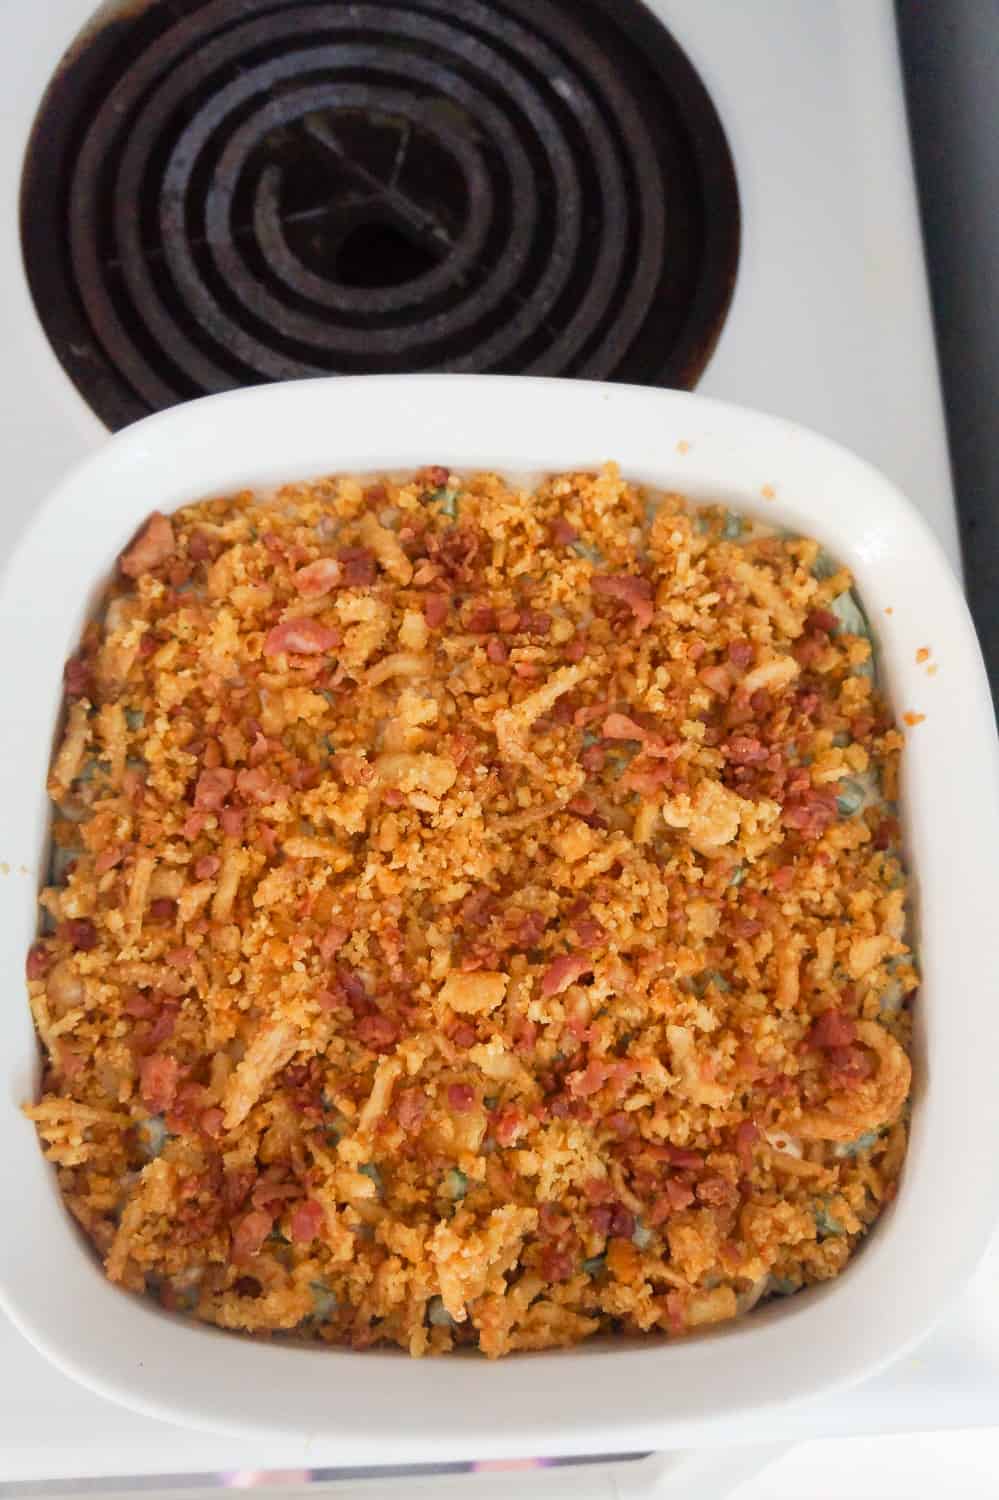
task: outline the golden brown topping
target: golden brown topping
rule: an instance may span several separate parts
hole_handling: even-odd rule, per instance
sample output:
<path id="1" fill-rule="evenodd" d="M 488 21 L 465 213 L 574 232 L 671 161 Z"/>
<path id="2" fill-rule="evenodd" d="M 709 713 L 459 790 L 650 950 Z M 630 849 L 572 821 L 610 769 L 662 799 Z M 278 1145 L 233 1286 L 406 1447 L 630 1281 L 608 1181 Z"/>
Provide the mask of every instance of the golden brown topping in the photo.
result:
<path id="1" fill-rule="evenodd" d="M 55 803 L 51 884 L 41 894 L 45 925 L 25 960 L 30 1001 L 46 1057 L 42 1100 L 29 1110 L 67 1201 L 116 1282 L 225 1328 L 301 1336 L 359 1348 L 390 1341 L 417 1355 L 474 1344 L 488 1356 L 571 1344 L 602 1330 L 677 1335 L 838 1273 L 895 1189 L 905 1149 L 912 964 L 897 814 L 899 734 L 871 676 L 871 644 L 845 570 L 834 571 L 814 542 L 624 483 L 616 472 L 555 474 L 529 490 L 431 465 L 404 479 L 343 477 L 200 502 L 146 523 L 65 675 L 69 708 L 48 784 Z"/>

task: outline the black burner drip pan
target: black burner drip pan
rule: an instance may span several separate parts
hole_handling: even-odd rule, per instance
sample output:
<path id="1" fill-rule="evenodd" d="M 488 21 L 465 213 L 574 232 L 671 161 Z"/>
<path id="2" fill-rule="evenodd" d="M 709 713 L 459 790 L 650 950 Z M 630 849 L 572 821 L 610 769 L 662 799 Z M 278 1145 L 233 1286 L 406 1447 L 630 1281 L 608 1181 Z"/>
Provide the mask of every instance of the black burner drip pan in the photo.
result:
<path id="1" fill-rule="evenodd" d="M 41 105 L 26 160 L 22 190 L 22 248 L 38 315 L 61 362 L 93 410 L 112 428 L 190 397 L 259 382 L 323 374 L 430 370 L 514 372 L 693 386 L 724 323 L 739 256 L 739 204 L 732 161 L 718 117 L 696 73 L 673 39 L 638 0 L 366 0 L 154 0 L 86 31 L 64 60 Z"/>

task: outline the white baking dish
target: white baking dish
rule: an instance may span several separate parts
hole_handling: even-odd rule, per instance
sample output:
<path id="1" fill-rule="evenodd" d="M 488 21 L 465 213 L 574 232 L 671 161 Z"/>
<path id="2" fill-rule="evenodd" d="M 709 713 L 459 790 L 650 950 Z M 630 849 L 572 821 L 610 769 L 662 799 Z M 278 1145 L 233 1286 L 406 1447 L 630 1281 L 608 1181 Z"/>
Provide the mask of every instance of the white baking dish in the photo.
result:
<path id="1" fill-rule="evenodd" d="M 843 449 L 776 419 L 682 394 L 619 386 L 506 378 L 421 376 L 330 380 L 250 389 L 176 408 L 124 431 L 70 475 L 44 506 L 11 560 L 0 591 L 0 633 L 6 656 L 0 719 L 3 877 L 0 881 L 0 1162 L 0 1301 L 25 1335 L 63 1369 L 111 1399 L 179 1422 L 241 1432 L 336 1436 L 342 1464 L 648 1449 L 726 1441 L 727 1419 L 812 1396 L 871 1373 L 921 1336 L 967 1279 L 985 1246 L 999 1205 L 993 1143 L 999 1136 L 999 1010 L 990 991 L 999 965 L 995 870 L 999 836 L 999 760 L 987 683 L 967 610 L 944 556 L 913 508 L 883 477 Z M 519 473 L 596 465 L 610 457 L 630 477 L 730 505 L 815 536 L 852 568 L 878 639 L 884 681 L 896 709 L 927 715 L 906 737 L 904 814 L 917 895 L 923 986 L 918 1000 L 917 1081 L 911 1148 L 898 1201 L 842 1278 L 694 1340 L 596 1346 L 488 1363 L 472 1356 L 417 1362 L 391 1352 L 344 1353 L 255 1342 L 177 1319 L 108 1285 L 61 1207 L 54 1177 L 19 1109 L 37 1085 L 37 1053 L 23 988 L 24 957 L 34 932 L 47 825 L 44 781 L 61 692 L 61 670 L 117 552 L 149 511 L 232 489 L 337 471 L 363 472 L 438 463 Z M 936 676 L 915 661 L 921 646 L 931 647 Z"/>

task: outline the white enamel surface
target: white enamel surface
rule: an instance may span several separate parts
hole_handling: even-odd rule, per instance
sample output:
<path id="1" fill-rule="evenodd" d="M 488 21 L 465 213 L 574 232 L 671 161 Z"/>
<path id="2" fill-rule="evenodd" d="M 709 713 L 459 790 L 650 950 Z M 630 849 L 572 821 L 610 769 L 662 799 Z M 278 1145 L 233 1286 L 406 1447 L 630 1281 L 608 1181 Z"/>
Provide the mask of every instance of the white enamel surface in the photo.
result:
<path id="1" fill-rule="evenodd" d="M 177 1321 L 109 1286 L 77 1242 L 30 1128 L 17 1112 L 33 1086 L 36 1053 L 25 1006 L 7 1003 L 0 1014 L 0 1137 L 5 1141 L 0 1217 L 21 1231 L 0 1236 L 0 1301 L 24 1334 L 61 1367 L 99 1392 L 150 1414 L 227 1431 L 335 1442 L 339 1463 L 661 1448 L 705 1441 L 871 1372 L 923 1334 L 972 1273 L 995 1217 L 999 1184 L 993 1166 L 999 1099 L 994 1083 L 999 1017 L 983 978 L 999 971 L 992 877 L 999 822 L 995 731 L 979 653 L 960 592 L 936 542 L 907 502 L 884 478 L 843 450 L 799 428 L 700 398 L 636 388 L 470 377 L 393 377 L 258 388 L 177 408 L 125 431 L 73 472 L 39 513 L 13 557 L 0 590 L 0 632 L 10 646 L 1 716 L 0 796 L 5 813 L 0 856 L 12 872 L 0 881 L 0 976 L 6 996 L 20 993 L 45 835 L 44 776 L 60 690 L 61 663 L 77 638 L 86 605 L 117 551 L 147 512 L 232 488 L 339 470 L 376 470 L 432 462 L 515 471 L 591 466 L 613 456 L 628 476 L 733 505 L 816 536 L 851 567 L 877 633 L 887 687 L 897 708 L 927 714 L 910 738 L 906 759 L 906 834 L 917 874 L 923 983 L 919 1008 L 919 1083 L 910 1158 L 897 1205 L 841 1280 L 703 1339 L 522 1357 L 494 1364 L 467 1358 L 417 1362 L 389 1353 L 352 1354 L 267 1346 Z M 940 672 L 932 679 L 914 661 L 921 645 L 931 645 Z"/>

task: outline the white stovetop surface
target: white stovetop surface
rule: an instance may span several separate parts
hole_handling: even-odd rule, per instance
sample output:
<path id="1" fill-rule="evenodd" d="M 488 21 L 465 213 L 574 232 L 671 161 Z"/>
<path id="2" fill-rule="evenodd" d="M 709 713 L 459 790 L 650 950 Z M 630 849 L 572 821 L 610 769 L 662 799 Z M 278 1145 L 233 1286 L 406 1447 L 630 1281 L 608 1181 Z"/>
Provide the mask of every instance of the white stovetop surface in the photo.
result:
<path id="1" fill-rule="evenodd" d="M 796 418 L 844 442 L 886 470 L 919 505 L 957 566 L 958 549 L 942 415 L 889 0 L 827 0 L 822 6 L 783 0 L 748 6 L 741 0 L 652 0 L 701 72 L 725 122 L 736 159 L 744 212 L 742 261 L 734 304 L 701 390 Z M 0 89 L 7 105 L 0 147 L 0 266 L 6 286 L 0 304 L 0 455 L 4 478 L 0 515 L 0 559 L 4 556 L 42 495 L 69 465 L 100 442 L 104 431 L 74 393 L 40 333 L 24 283 L 17 234 L 17 193 L 25 133 L 56 59 L 94 9 L 94 0 L 0 0 Z M 337 1455 L 320 1437 L 312 1444 L 239 1441 L 183 1430 L 126 1412 L 83 1390 L 50 1368 L 0 1316 L 0 1485 L 7 1481 L 106 1474 L 174 1474 L 241 1469 L 335 1467 Z M 719 1443 L 788 1443 L 814 1437 L 992 1424 L 999 1409 L 999 1248 L 935 1334 L 914 1354 L 855 1390 L 717 1434 Z"/>

